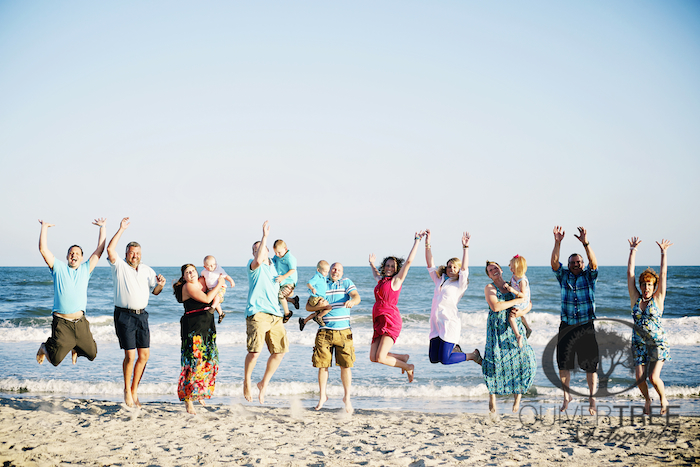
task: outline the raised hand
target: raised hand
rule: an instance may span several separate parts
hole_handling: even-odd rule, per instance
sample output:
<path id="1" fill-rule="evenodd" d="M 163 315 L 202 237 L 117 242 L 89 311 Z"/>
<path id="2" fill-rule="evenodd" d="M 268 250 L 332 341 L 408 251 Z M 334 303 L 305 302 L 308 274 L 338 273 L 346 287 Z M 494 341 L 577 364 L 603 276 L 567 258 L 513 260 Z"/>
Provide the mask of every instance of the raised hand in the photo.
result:
<path id="1" fill-rule="evenodd" d="M 425 234 L 425 231 L 417 231 L 419 232 L 415 232 L 414 236 L 414 240 L 420 241 Z"/>
<path id="2" fill-rule="evenodd" d="M 267 236 L 269 234 L 270 228 L 269 222 L 267 219 L 263 224 L 262 228 L 263 232 L 263 236 Z"/>
<path id="3" fill-rule="evenodd" d="M 376 262 L 376 255 L 373 253 L 369 255 L 369 261 L 370 265 L 374 266 L 375 260 Z"/>
<path id="4" fill-rule="evenodd" d="M 96 219 L 91 223 L 94 225 L 96 225 L 102 227 L 106 225 L 106 218 L 98 218 L 100 219 Z"/>
<path id="5" fill-rule="evenodd" d="M 659 246 L 663 253 L 669 247 L 673 245 L 671 242 L 663 238 L 661 242 L 656 242 Z"/>
<path id="6" fill-rule="evenodd" d="M 469 233 L 465 231 L 463 234 L 462 239 L 462 244 L 464 248 L 469 247 L 470 235 Z"/>
<path id="7" fill-rule="evenodd" d="M 425 239 L 426 245 L 430 245 L 431 238 L 431 234 L 430 229 L 425 229 Z"/>
<path id="8" fill-rule="evenodd" d="M 130 222 L 129 217 L 124 217 L 126 218 L 123 218 L 120 224 L 120 229 L 124 230 L 128 228 L 130 224 Z"/>
<path id="9" fill-rule="evenodd" d="M 636 248 L 640 243 L 641 245 L 642 240 L 637 237 L 632 237 L 629 241 L 630 248 Z"/>
<path id="10" fill-rule="evenodd" d="M 156 276 L 157 284 L 161 286 L 162 287 L 164 287 L 166 283 L 166 280 L 164 276 L 160 274 Z"/>
<path id="11" fill-rule="evenodd" d="M 55 224 L 52 224 L 47 222 L 40 219 L 38 221 L 40 222 L 42 226 L 51 227 L 55 226 Z"/>
<path id="12" fill-rule="evenodd" d="M 553 230 L 555 241 L 560 242 L 562 241 L 565 235 L 565 232 L 561 226 L 555 226 Z"/>
<path id="13" fill-rule="evenodd" d="M 587 232 L 585 228 L 581 226 L 577 227 L 579 234 L 579 235 L 574 234 L 574 235 L 581 243 L 585 245 L 587 243 Z"/>

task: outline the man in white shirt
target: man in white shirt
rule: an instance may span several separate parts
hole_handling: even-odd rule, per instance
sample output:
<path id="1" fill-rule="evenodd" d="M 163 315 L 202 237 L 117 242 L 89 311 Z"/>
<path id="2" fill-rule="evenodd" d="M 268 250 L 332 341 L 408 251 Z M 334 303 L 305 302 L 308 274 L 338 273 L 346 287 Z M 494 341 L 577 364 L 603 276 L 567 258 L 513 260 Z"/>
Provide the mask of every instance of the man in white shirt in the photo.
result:
<path id="1" fill-rule="evenodd" d="M 162 275 L 158 275 L 149 267 L 141 263 L 141 246 L 136 242 L 130 242 L 126 248 L 125 261 L 117 257 L 116 250 L 119 239 L 130 223 L 128 216 L 122 220 L 119 229 L 107 246 L 108 259 L 111 267 L 114 286 L 114 321 L 116 333 L 120 344 L 125 353 L 123 364 L 124 386 L 124 400 L 126 405 L 140 407 L 137 390 L 150 354 L 150 333 L 148 325 L 148 314 L 145 309 L 148 303 L 150 293 L 157 295 L 161 292 L 166 281 Z"/>

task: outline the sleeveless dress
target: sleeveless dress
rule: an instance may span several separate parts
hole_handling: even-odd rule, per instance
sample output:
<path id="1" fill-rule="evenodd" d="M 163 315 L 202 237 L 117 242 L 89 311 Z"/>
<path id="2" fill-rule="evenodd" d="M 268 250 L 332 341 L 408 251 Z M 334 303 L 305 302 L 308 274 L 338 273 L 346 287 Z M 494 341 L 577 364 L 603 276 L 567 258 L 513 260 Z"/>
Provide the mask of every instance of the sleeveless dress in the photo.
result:
<path id="1" fill-rule="evenodd" d="M 526 393 L 534 381 L 536 369 L 536 361 L 534 351 L 525 338 L 523 348 L 518 348 L 513 332 L 508 321 L 509 308 L 498 312 L 490 311 L 487 322 L 487 336 L 485 352 L 483 357 L 482 370 L 489 393 L 504 395 Z M 503 294 L 496 286 L 498 302 L 511 300 L 515 297 L 510 293 Z M 525 330 L 520 319 L 516 320 L 521 335 L 525 336 Z"/>
<path id="2" fill-rule="evenodd" d="M 384 335 L 389 335 L 395 343 L 399 335 L 402 328 L 402 319 L 399 311 L 397 305 L 401 289 L 394 291 L 391 286 L 391 277 L 385 277 L 380 280 L 374 290 L 375 302 L 372 312 L 374 332 L 372 343 Z"/>
<path id="3" fill-rule="evenodd" d="M 216 343 L 216 330 L 214 322 L 214 315 L 209 311 L 210 305 L 206 303 L 202 303 L 190 298 L 183 302 L 185 313 L 180 320 L 181 326 L 181 372 L 178 387 L 178 396 L 181 401 L 194 401 L 211 397 L 214 391 L 219 359 Z"/>
<path id="4" fill-rule="evenodd" d="M 655 297 L 650 301 L 643 312 L 640 307 L 642 299 L 641 296 L 636 302 L 632 310 L 635 327 L 633 333 L 633 337 L 632 342 L 635 353 L 635 361 L 636 365 L 645 365 L 650 362 L 659 361 L 670 360 L 670 353 L 668 341 L 664 330 L 661 324 L 661 320 L 662 312 L 658 309 Z"/>

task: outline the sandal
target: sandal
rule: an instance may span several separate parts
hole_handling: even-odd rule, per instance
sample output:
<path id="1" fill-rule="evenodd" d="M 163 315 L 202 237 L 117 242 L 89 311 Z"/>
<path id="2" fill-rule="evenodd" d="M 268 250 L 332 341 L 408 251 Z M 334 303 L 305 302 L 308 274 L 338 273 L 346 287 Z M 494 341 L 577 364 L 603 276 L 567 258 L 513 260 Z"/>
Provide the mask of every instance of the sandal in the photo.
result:
<path id="1" fill-rule="evenodd" d="M 297 296 L 296 295 L 293 299 L 292 303 L 296 310 L 297 309 L 298 311 L 299 307 L 299 297 Z"/>
<path id="2" fill-rule="evenodd" d="M 455 344 L 455 346 L 453 348 L 452 353 L 464 353 L 459 345 L 460 344 Z"/>
<path id="3" fill-rule="evenodd" d="M 482 365 L 483 360 L 481 356 L 480 351 L 477 349 L 475 349 L 474 352 L 475 356 L 474 360 L 478 365 Z"/>
<path id="4" fill-rule="evenodd" d="M 290 314 L 284 315 L 283 320 L 283 324 L 286 324 L 293 315 L 293 312 L 291 311 L 288 313 Z"/>
<path id="5" fill-rule="evenodd" d="M 226 314 L 227 313 L 223 312 L 224 311 L 220 312 L 218 319 L 218 324 L 221 324 Z"/>
<path id="6" fill-rule="evenodd" d="M 322 327 L 326 325 L 325 324 L 322 318 L 318 316 L 318 314 L 313 317 L 313 320 Z"/>
<path id="7" fill-rule="evenodd" d="M 299 320 L 299 327 L 300 331 L 303 331 L 304 328 L 306 323 L 305 323 L 303 318 L 300 317 Z"/>

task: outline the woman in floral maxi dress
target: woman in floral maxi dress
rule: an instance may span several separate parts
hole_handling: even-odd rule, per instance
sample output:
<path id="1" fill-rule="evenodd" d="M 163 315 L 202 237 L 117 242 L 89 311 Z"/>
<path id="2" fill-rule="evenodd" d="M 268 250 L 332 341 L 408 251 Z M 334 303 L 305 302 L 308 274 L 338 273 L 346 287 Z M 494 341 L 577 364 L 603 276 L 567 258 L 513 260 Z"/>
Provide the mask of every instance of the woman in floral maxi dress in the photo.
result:
<path id="1" fill-rule="evenodd" d="M 196 267 L 191 264 L 186 264 L 181 267 L 182 276 L 173 286 L 177 301 L 184 304 L 185 312 L 181 319 L 181 363 L 182 369 L 179 380 L 178 389 L 178 398 L 185 402 L 187 413 L 196 414 L 193 401 L 197 400 L 204 406 L 204 399 L 210 398 L 214 392 L 216 375 L 218 371 L 218 350 L 216 344 L 216 331 L 213 310 L 210 305 L 212 301 L 224 283 L 224 276 L 219 277 L 217 286 L 205 293 L 205 288 L 199 280 Z"/>

